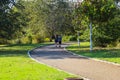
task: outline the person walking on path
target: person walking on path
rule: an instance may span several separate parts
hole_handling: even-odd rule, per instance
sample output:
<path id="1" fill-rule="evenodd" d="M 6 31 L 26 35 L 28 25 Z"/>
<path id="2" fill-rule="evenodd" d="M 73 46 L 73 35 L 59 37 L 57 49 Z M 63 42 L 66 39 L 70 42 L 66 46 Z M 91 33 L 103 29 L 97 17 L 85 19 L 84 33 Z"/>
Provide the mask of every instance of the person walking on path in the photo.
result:
<path id="1" fill-rule="evenodd" d="M 63 36 L 59 35 L 58 36 L 59 47 L 61 47 L 62 41 L 62 37 Z"/>
<path id="2" fill-rule="evenodd" d="M 55 45 L 57 48 L 58 42 L 58 35 L 55 35 Z"/>

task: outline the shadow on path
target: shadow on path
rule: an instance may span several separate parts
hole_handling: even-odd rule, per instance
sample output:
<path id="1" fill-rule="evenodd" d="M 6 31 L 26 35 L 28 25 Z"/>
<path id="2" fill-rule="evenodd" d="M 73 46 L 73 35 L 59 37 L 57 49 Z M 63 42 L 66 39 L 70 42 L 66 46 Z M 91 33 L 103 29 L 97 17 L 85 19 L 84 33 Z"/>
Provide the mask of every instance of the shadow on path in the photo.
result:
<path id="1" fill-rule="evenodd" d="M 101 62 L 93 60 L 92 60 L 88 58 L 83 57 L 74 55 L 64 50 L 64 47 L 68 46 L 70 44 L 65 44 L 60 48 L 56 48 L 55 45 L 52 45 L 39 48 L 35 49 L 30 52 L 31 57 L 37 60 L 38 61 L 43 63 L 54 67 L 71 73 L 82 76 L 91 80 L 120 80 L 120 66 L 116 66 L 111 64 Z"/>
<path id="2" fill-rule="evenodd" d="M 31 51 L 30 53 L 33 57 L 34 56 L 44 59 L 61 59 L 70 58 L 73 59 L 71 58 L 80 59 L 89 59 L 85 57 L 76 56 L 71 53 L 68 52 L 64 50 L 64 47 L 68 46 L 66 45 L 68 44 L 64 44 L 64 45 L 61 46 L 63 47 L 56 47 L 53 45 L 45 47 L 42 47 Z"/>

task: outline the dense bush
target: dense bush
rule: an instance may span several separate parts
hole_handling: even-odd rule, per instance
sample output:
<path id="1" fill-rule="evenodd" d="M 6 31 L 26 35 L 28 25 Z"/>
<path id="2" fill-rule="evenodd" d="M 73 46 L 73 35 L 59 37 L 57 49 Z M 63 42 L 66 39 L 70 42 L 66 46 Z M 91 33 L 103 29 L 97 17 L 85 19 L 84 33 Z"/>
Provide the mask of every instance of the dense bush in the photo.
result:
<path id="1" fill-rule="evenodd" d="M 86 29 L 83 33 L 83 35 L 82 35 L 78 38 L 82 41 L 89 41 L 90 40 L 90 36 L 89 32 L 90 34 L 89 29 Z"/>
<path id="2" fill-rule="evenodd" d="M 120 38 L 120 15 L 117 15 L 115 18 L 105 23 L 102 23 L 98 25 L 100 27 L 95 27 L 93 31 L 93 43 L 97 46 L 105 47 L 108 46 L 117 46 L 118 43 Z"/>
<path id="3" fill-rule="evenodd" d="M 62 41 L 66 41 L 64 42 L 69 41 L 69 36 L 63 36 L 62 39 Z"/>
<path id="4" fill-rule="evenodd" d="M 75 36 L 69 35 L 71 36 L 63 36 L 62 41 L 77 41 L 77 37 Z"/>
<path id="5" fill-rule="evenodd" d="M 44 40 L 45 42 L 49 42 L 50 40 L 50 38 L 45 38 Z"/>
<path id="6" fill-rule="evenodd" d="M 29 37 L 22 37 L 24 38 L 20 38 L 22 39 L 20 40 L 22 44 L 27 44 L 31 43 L 31 39 L 30 41 Z M 19 43 L 18 42 L 18 44 L 19 44 Z"/>
<path id="7" fill-rule="evenodd" d="M 69 36 L 69 41 L 77 41 L 77 37 L 75 36 Z"/>
<path id="8" fill-rule="evenodd" d="M 39 34 L 35 35 L 32 37 L 32 43 L 39 43 L 44 42 L 44 37 Z"/>
<path id="9" fill-rule="evenodd" d="M 8 42 L 4 39 L 0 38 L 0 44 L 3 44 Z"/>

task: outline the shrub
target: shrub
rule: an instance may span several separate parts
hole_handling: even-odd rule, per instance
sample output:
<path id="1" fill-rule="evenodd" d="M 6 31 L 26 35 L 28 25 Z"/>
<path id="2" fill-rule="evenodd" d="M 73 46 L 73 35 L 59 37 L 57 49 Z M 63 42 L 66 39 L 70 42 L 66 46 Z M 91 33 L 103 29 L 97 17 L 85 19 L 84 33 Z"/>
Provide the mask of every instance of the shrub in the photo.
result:
<path id="1" fill-rule="evenodd" d="M 62 41 L 66 41 L 64 42 L 69 41 L 69 36 L 63 36 L 62 39 Z"/>
<path id="2" fill-rule="evenodd" d="M 29 37 L 24 37 L 22 38 L 21 38 L 20 42 L 24 44 L 27 44 L 31 43 L 31 40 L 29 40 Z"/>
<path id="3" fill-rule="evenodd" d="M 3 44 L 7 43 L 7 40 L 2 38 L 0 38 L 0 44 Z"/>
<path id="4" fill-rule="evenodd" d="M 108 46 L 112 46 L 110 47 L 115 46 L 117 46 L 118 42 L 117 44 L 117 41 L 120 37 L 120 15 L 118 15 L 115 17 L 111 20 L 110 20 L 106 23 L 102 23 L 97 25 L 97 27 L 94 27 L 93 34 L 93 43 L 97 46 L 102 46 L 100 47 Z"/>
<path id="5" fill-rule="evenodd" d="M 34 44 L 38 43 L 37 39 L 35 38 L 33 38 L 32 41 L 33 45 Z"/>
<path id="6" fill-rule="evenodd" d="M 44 40 L 45 42 L 49 42 L 50 40 L 50 38 L 45 38 Z"/>
<path id="7" fill-rule="evenodd" d="M 77 41 L 77 37 L 75 36 L 69 36 L 69 41 Z"/>
<path id="8" fill-rule="evenodd" d="M 118 41 L 113 42 L 109 45 L 107 46 L 110 47 L 118 47 L 119 49 L 120 45 L 120 38 L 118 39 L 116 40 Z"/>
<path id="9" fill-rule="evenodd" d="M 75 36 L 63 36 L 62 41 L 77 41 L 77 37 Z"/>
<path id="10" fill-rule="evenodd" d="M 89 41 L 90 39 L 90 34 L 89 29 L 86 29 L 82 35 L 81 34 L 79 38 L 80 40 L 81 41 Z"/>
<path id="11" fill-rule="evenodd" d="M 44 37 L 39 34 L 35 35 L 31 38 L 33 39 L 32 43 L 39 43 L 44 42 Z"/>

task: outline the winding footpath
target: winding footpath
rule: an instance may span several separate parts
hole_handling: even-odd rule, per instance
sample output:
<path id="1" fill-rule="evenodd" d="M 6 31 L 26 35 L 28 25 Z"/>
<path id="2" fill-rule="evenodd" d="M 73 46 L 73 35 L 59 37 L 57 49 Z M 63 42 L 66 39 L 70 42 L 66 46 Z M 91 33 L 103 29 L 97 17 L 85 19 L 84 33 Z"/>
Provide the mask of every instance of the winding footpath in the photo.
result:
<path id="1" fill-rule="evenodd" d="M 40 62 L 51 66 L 70 73 L 85 77 L 86 78 L 92 80 L 120 80 L 120 66 L 118 65 L 109 64 L 107 63 L 94 60 L 84 57 L 75 55 L 71 54 L 73 53 L 67 52 L 68 51 L 64 50 L 64 47 L 68 46 L 68 44 L 63 44 L 61 48 L 58 48 L 54 46 L 56 45 L 51 45 L 39 48 L 33 49 L 35 50 L 30 51 L 30 53 L 29 53 L 31 57 Z"/>

